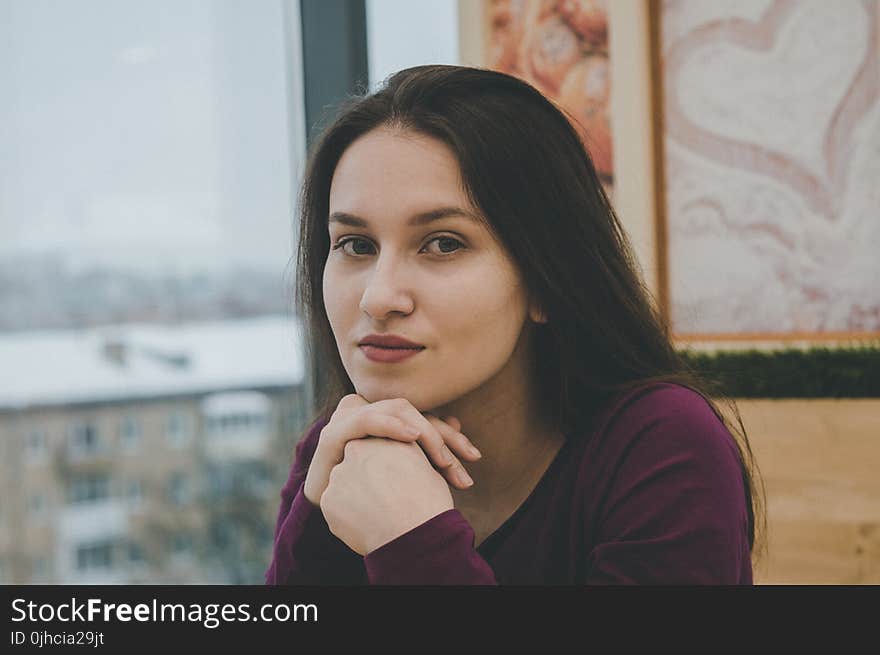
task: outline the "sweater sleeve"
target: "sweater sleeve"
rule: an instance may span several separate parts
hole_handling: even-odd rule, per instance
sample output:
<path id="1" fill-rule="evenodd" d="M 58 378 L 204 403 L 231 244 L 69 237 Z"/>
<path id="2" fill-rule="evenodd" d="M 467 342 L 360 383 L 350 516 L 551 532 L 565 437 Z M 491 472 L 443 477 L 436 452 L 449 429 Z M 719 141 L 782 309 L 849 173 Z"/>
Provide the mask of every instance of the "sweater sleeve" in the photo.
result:
<path id="1" fill-rule="evenodd" d="M 600 508 L 595 544 L 589 555 L 587 584 L 705 584 L 722 585 L 753 584 L 745 493 L 739 457 L 731 434 L 700 395 L 684 387 L 667 387 L 641 399 L 610 427 L 609 442 L 619 444 Z"/>
<path id="2" fill-rule="evenodd" d="M 435 516 L 427 521 L 367 554 L 364 559 L 369 582 L 373 585 L 496 585 L 497 581 L 491 567 L 474 549 L 475 532 L 462 514 L 457 509 L 450 509 Z"/>
<path id="3" fill-rule="evenodd" d="M 281 506 L 277 517 L 271 563 L 265 574 L 266 585 L 303 585 L 314 584 L 357 585 L 366 583 L 363 558 L 331 533 L 319 506 L 314 505 L 305 497 L 303 489 L 307 470 L 316 449 L 321 430 L 327 421 L 317 421 L 300 441 L 296 448 L 294 460 L 288 479 L 281 492 Z"/>

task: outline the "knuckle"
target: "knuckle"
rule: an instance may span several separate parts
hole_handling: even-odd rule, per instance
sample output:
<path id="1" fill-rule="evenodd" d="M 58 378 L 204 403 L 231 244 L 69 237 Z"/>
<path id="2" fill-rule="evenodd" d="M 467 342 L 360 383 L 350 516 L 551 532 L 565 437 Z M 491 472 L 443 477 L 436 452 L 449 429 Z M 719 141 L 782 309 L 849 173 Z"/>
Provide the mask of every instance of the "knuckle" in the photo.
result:
<path id="1" fill-rule="evenodd" d="M 430 424 L 436 428 L 440 428 L 442 422 L 436 416 L 427 413 L 422 415 L 427 419 Z"/>
<path id="2" fill-rule="evenodd" d="M 355 393 L 344 395 L 338 404 L 338 408 L 348 409 L 348 408 L 360 406 L 362 404 L 361 399 L 359 395 Z"/>
<path id="3" fill-rule="evenodd" d="M 344 449 L 344 453 L 346 456 L 356 451 L 359 447 L 360 439 L 353 439 L 345 443 Z"/>
<path id="4" fill-rule="evenodd" d="M 342 473 L 341 464 L 333 467 L 330 471 L 328 475 L 327 481 L 327 485 L 325 488 L 324 495 L 331 489 L 335 489 L 338 484 L 338 476 Z"/>
<path id="5" fill-rule="evenodd" d="M 412 406 L 408 400 L 404 398 L 396 398 L 391 401 L 393 403 L 394 407 L 402 410 L 411 408 Z"/>
<path id="6" fill-rule="evenodd" d="M 333 499 L 333 489 L 328 483 L 328 485 L 322 494 L 319 500 L 319 507 L 323 510 L 329 509 Z"/>
<path id="7" fill-rule="evenodd" d="M 334 437 L 335 432 L 331 423 L 329 423 L 320 431 L 318 441 L 318 445 L 331 441 Z"/>
<path id="8" fill-rule="evenodd" d="M 441 468 L 446 468 L 451 470 L 455 468 L 457 461 L 451 451 L 444 445 L 440 448 L 441 464 Z"/>

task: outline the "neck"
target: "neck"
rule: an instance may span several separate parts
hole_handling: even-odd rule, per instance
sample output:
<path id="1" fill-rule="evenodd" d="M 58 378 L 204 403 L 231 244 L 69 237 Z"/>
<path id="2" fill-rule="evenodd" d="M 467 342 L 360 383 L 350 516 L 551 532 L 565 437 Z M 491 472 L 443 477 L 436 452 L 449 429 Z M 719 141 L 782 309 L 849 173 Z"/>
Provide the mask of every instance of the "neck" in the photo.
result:
<path id="1" fill-rule="evenodd" d="M 487 507 L 503 502 L 505 498 L 516 495 L 526 486 L 530 491 L 541 477 L 566 438 L 540 422 L 537 404 L 537 395 L 529 382 L 533 379 L 525 364 L 526 357 L 512 357 L 505 368 L 480 388 L 448 404 L 432 409 L 431 413 L 440 417 L 455 416 L 461 423 L 461 431 L 481 450 L 482 458 L 476 462 L 462 461 L 475 484 L 467 490 L 451 489 L 456 506 Z"/>

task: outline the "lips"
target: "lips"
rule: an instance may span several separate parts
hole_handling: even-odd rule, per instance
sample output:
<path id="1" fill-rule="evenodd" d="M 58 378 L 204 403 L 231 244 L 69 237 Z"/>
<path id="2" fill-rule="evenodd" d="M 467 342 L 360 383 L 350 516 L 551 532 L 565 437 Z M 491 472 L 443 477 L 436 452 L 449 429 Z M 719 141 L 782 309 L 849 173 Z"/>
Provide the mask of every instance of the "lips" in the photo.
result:
<path id="1" fill-rule="evenodd" d="M 391 363 L 403 361 L 420 353 L 424 348 L 420 347 L 416 348 L 383 347 L 366 344 L 363 344 L 358 347 L 368 359 L 377 362 Z"/>
<path id="2" fill-rule="evenodd" d="M 363 346 L 371 346 L 388 349 L 413 349 L 420 350 L 425 347 L 419 344 L 397 335 L 386 335 L 372 334 L 363 338 L 358 345 Z"/>

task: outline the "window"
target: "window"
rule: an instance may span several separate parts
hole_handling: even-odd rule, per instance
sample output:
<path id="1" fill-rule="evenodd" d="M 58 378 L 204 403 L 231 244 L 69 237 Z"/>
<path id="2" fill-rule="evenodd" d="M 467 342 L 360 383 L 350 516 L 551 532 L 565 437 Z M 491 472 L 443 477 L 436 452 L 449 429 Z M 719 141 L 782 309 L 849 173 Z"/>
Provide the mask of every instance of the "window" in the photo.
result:
<path id="1" fill-rule="evenodd" d="M 168 415 L 166 423 L 166 435 L 169 445 L 176 448 L 184 446 L 188 441 L 191 435 L 191 427 L 189 417 L 180 410 L 176 410 Z"/>
<path id="2" fill-rule="evenodd" d="M 30 517 L 36 519 L 43 517 L 46 515 L 47 504 L 46 499 L 44 494 L 37 492 L 29 496 L 27 506 Z"/>
<path id="3" fill-rule="evenodd" d="M 267 426 L 268 422 L 268 416 L 264 414 L 257 413 L 250 416 L 251 425 L 252 429 L 256 431 L 260 431 L 264 430 Z"/>
<path id="4" fill-rule="evenodd" d="M 77 546 L 76 551 L 76 567 L 78 571 L 83 572 L 99 570 L 108 570 L 112 568 L 113 564 L 113 546 L 112 542 L 97 542 Z"/>
<path id="5" fill-rule="evenodd" d="M 189 481 L 186 475 L 182 473 L 175 473 L 169 478 L 168 485 L 168 495 L 171 502 L 176 505 L 184 505 L 190 501 L 190 488 Z"/>
<path id="6" fill-rule="evenodd" d="M 71 480 L 68 492 L 68 498 L 70 503 L 87 503 L 100 501 L 109 497 L 109 476 L 102 474 L 86 474 L 76 476 Z"/>
<path id="7" fill-rule="evenodd" d="M 131 506 L 137 507 L 141 505 L 144 497 L 143 492 L 143 486 L 141 480 L 137 479 L 133 480 L 129 480 L 125 485 L 124 494 L 127 503 Z"/>
<path id="8" fill-rule="evenodd" d="M 48 452 L 47 439 L 45 431 L 39 429 L 35 429 L 27 434 L 25 441 L 25 455 L 27 463 L 37 463 L 46 461 Z"/>
<path id="9" fill-rule="evenodd" d="M 69 442 L 71 455 L 78 457 L 83 456 L 87 456 L 99 454 L 102 450 L 102 446 L 99 433 L 97 428 L 94 423 L 90 422 L 79 422 L 71 426 L 69 434 Z"/>
<path id="10" fill-rule="evenodd" d="M 50 567 L 48 558 L 39 556 L 33 560 L 32 567 L 32 582 L 45 582 L 49 576 L 49 569 Z"/>
<path id="11" fill-rule="evenodd" d="M 266 496 L 270 494 L 272 489 L 269 471 L 267 466 L 262 463 L 257 463 L 254 468 L 249 471 L 248 482 L 248 488 L 251 493 L 260 496 Z"/>
<path id="12" fill-rule="evenodd" d="M 130 542 L 128 545 L 128 561 L 133 564 L 142 564 L 145 560 L 143 550 L 140 545 L 134 542 Z"/>
<path id="13" fill-rule="evenodd" d="M 120 445 L 122 449 L 128 452 L 132 452 L 138 450 L 142 440 L 142 435 L 141 424 L 137 417 L 130 415 L 126 415 L 121 419 L 119 427 L 119 433 Z"/>
<path id="14" fill-rule="evenodd" d="M 212 522 L 210 526 L 210 537 L 212 545 L 216 548 L 225 549 L 235 544 L 236 540 L 233 528 L 224 522 Z"/>
<path id="15" fill-rule="evenodd" d="M 170 549 L 173 557 L 184 557 L 192 555 L 193 549 L 192 537 L 188 534 L 179 533 L 172 535 L 171 540 Z"/>
<path id="16" fill-rule="evenodd" d="M 227 436 L 246 436 L 250 433 L 258 434 L 265 430 L 268 424 L 268 416 L 260 413 L 231 413 L 218 416 L 214 416 L 206 418 L 206 428 L 209 433 L 218 437 Z"/>

